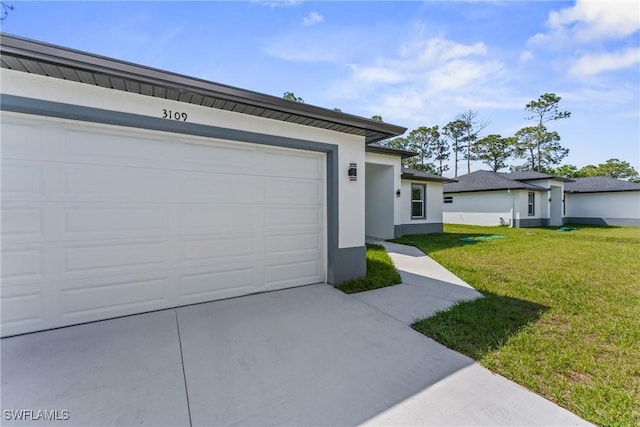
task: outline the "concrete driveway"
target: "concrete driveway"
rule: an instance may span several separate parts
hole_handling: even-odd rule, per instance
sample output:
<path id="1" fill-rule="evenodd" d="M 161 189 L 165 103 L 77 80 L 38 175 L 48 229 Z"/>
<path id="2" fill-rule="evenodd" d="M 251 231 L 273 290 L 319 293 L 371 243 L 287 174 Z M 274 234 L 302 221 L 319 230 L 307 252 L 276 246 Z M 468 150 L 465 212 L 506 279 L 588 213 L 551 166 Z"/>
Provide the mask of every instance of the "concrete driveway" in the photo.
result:
<path id="1" fill-rule="evenodd" d="M 585 421 L 500 376 L 492 374 L 469 359 L 416 332 L 387 308 L 398 310 L 398 300 L 346 295 L 330 286 L 321 284 L 161 311 L 10 338 L 1 340 L 3 425 L 216 426 L 220 425 L 337 426 L 359 425 L 584 425 Z M 21 409 L 23 417 L 56 416 L 67 420 L 14 422 Z M 399 285 L 398 292 L 406 292 L 405 285 Z M 406 294 L 416 300 L 416 291 Z"/>

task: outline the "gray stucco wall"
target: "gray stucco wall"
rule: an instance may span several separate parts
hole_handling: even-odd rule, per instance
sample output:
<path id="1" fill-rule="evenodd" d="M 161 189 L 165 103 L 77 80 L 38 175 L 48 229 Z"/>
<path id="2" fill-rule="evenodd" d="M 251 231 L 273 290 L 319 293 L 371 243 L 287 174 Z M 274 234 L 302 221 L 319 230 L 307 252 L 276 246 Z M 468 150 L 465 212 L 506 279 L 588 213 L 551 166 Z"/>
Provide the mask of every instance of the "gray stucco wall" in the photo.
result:
<path id="1" fill-rule="evenodd" d="M 537 218 L 533 219 L 523 219 L 517 220 L 516 218 L 514 226 L 517 228 L 526 228 L 533 227 L 548 226 L 549 222 L 550 221 L 546 218 Z"/>
<path id="2" fill-rule="evenodd" d="M 332 259 L 333 264 L 329 270 L 333 275 L 332 280 L 328 282 L 334 284 L 339 284 L 344 281 L 366 276 L 366 246 L 360 246 L 362 247 L 340 248 L 336 250 Z"/>
<path id="3" fill-rule="evenodd" d="M 563 221 L 565 223 L 582 224 L 599 225 L 622 226 L 631 226 L 640 227 L 640 218 L 612 218 L 590 217 L 565 217 Z"/>
<path id="4" fill-rule="evenodd" d="M 421 234 L 443 233 L 443 223 L 422 223 L 420 224 L 403 224 L 394 226 L 394 237 L 400 237 L 404 235 Z"/>

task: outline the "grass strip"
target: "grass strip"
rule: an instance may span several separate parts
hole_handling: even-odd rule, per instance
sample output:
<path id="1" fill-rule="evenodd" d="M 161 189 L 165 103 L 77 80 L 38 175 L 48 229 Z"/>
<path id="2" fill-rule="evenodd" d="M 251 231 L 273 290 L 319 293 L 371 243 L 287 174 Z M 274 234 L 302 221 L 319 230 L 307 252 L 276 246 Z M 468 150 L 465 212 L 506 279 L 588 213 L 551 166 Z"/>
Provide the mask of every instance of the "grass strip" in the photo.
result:
<path id="1" fill-rule="evenodd" d="M 385 249 L 382 245 L 374 244 L 366 244 L 366 260 L 367 272 L 365 277 L 358 278 L 346 281 L 335 287 L 348 294 L 381 288 L 401 283 L 401 277 L 399 273 Z"/>

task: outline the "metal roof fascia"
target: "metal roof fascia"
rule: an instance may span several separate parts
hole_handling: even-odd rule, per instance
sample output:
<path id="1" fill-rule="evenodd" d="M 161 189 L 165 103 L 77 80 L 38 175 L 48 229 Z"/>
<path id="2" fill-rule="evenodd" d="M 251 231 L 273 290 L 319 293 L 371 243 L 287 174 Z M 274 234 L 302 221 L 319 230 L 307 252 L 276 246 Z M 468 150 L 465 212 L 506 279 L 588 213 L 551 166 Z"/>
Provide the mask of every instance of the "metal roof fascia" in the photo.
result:
<path id="1" fill-rule="evenodd" d="M 402 158 L 408 158 L 416 156 L 418 153 L 397 149 L 387 147 L 371 145 L 368 144 L 365 149 L 366 152 L 399 156 Z"/>

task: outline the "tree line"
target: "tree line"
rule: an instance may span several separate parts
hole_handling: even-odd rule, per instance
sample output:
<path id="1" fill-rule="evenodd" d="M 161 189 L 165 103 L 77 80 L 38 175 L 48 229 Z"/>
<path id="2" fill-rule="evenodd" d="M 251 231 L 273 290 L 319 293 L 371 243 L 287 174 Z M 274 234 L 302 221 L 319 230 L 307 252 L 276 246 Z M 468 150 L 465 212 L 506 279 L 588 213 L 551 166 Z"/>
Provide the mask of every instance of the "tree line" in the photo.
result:
<path id="1" fill-rule="evenodd" d="M 499 134 L 489 134 L 481 137 L 481 132 L 490 125 L 490 121 L 480 120 L 476 111 L 468 110 L 457 114 L 455 118 L 444 126 L 421 126 L 400 137 L 382 141 L 381 144 L 388 147 L 418 153 L 414 157 L 403 159 L 403 166 L 439 175 L 450 170 L 449 161 L 452 160 L 454 177 L 459 176 L 459 162 L 466 162 L 466 173 L 471 173 L 471 161 L 481 161 L 495 172 L 507 168 L 511 171 L 536 171 L 569 178 L 601 176 L 640 182 L 640 175 L 628 162 L 613 158 L 598 165 L 588 165 L 579 169 L 571 164 L 562 164 L 562 160 L 569 154 L 569 150 L 560 144 L 560 134 L 547 128 L 549 122 L 570 118 L 571 112 L 560 110 L 561 97 L 553 93 L 545 93 L 525 105 L 524 110 L 529 114 L 526 118 L 532 124 L 517 131 L 514 135 L 505 137 Z M 285 92 L 283 98 L 298 102 L 305 102 L 291 92 Z M 381 115 L 375 115 L 370 118 L 375 121 L 383 122 Z M 512 159 L 525 160 L 518 165 L 509 164 Z"/>
<path id="2" fill-rule="evenodd" d="M 570 117 L 571 112 L 559 110 L 560 97 L 552 93 L 546 93 L 526 104 L 525 109 L 530 115 L 526 118 L 534 123 L 530 126 L 523 127 L 512 136 L 503 136 L 499 134 L 489 134 L 481 137 L 481 132 L 490 125 L 490 121 L 480 120 L 476 111 L 470 110 L 459 113 L 452 121 L 443 126 L 421 126 L 411 131 L 405 136 L 391 139 L 383 142 L 388 147 L 417 152 L 418 155 L 405 161 L 404 166 L 440 175 L 449 170 L 448 160 L 452 160 L 454 177 L 459 176 L 459 163 L 463 160 L 466 164 L 466 173 L 471 173 L 471 162 L 478 160 L 486 164 L 492 170 L 496 172 L 507 167 L 509 159 L 521 159 L 525 162 L 519 165 L 511 166 L 511 170 L 531 170 L 543 172 L 559 165 L 570 151 L 560 145 L 560 137 L 558 133 L 547 128 L 547 123 Z"/>

